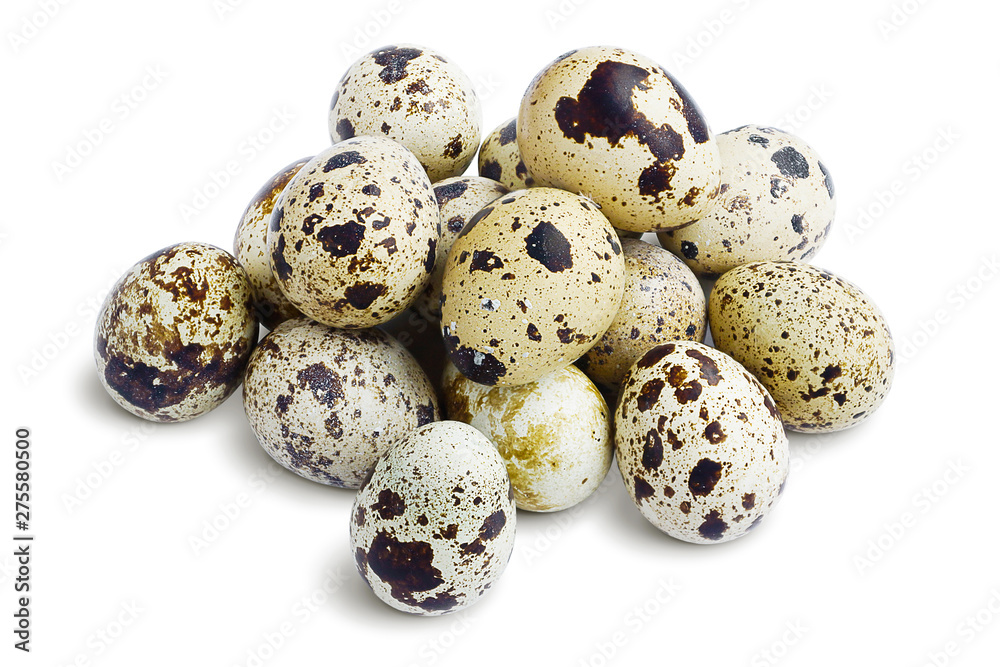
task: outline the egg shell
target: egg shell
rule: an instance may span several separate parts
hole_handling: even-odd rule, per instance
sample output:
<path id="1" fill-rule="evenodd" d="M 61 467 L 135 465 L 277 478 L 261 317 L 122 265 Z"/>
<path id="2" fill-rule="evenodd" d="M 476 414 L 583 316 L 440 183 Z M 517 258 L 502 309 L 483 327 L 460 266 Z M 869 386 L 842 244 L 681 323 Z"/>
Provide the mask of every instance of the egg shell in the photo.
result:
<path id="1" fill-rule="evenodd" d="M 301 317 L 281 324 L 261 341 L 248 365 L 243 395 L 244 409 L 249 422 L 262 447 L 282 466 L 312 481 L 344 488 L 357 488 L 377 458 L 399 437 L 416 427 L 439 419 L 437 398 L 429 380 L 409 352 L 392 337 L 379 330 L 340 330 Z"/>
<path id="2" fill-rule="evenodd" d="M 479 175 L 499 182 L 510 190 L 529 188 L 535 185 L 534 179 L 528 171 L 521 157 L 517 141 L 516 127 L 517 117 L 512 117 L 493 130 L 484 140 L 479 150 L 478 161 Z"/>
<path id="3" fill-rule="evenodd" d="M 800 138 L 777 129 L 755 125 L 747 125 L 717 136 L 722 163 L 722 183 L 719 197 L 710 213 L 690 226 L 659 234 L 661 245 L 683 258 L 691 269 L 701 276 L 717 276 L 734 267 L 754 261 L 804 260 L 813 256 L 826 241 L 836 208 L 835 191 L 830 173 L 814 150 Z"/>
<path id="4" fill-rule="evenodd" d="M 413 307 L 427 319 L 439 320 L 441 316 L 440 300 L 444 269 L 448 253 L 466 223 L 485 206 L 500 196 L 508 193 L 508 189 L 494 180 L 478 177 L 453 177 L 434 184 L 434 192 L 441 215 L 441 233 L 438 239 L 435 267 L 430 280 L 415 302 Z"/>
<path id="5" fill-rule="evenodd" d="M 244 271 L 230 254 L 220 248 L 200 243 L 181 243 L 159 250 L 134 265 L 113 287 L 98 314 L 95 335 L 95 360 L 102 385 L 119 405 L 135 415 L 154 422 L 177 422 L 193 419 L 220 405 L 238 386 L 258 336 L 258 324 L 253 308 L 253 292 Z"/>
<path id="6" fill-rule="evenodd" d="M 705 295 L 697 278 L 679 258 L 663 249 L 639 240 L 623 239 L 622 246 L 626 263 L 626 278 L 623 300 L 614 321 L 596 345 L 579 360 L 578 365 L 595 382 L 611 387 L 618 387 L 628 370 L 648 349 L 672 340 L 703 340 L 707 324 Z"/>
<path id="7" fill-rule="evenodd" d="M 500 455 L 486 437 L 469 425 L 450 420 L 423 426 L 408 433 L 380 458 L 356 497 L 351 517 L 351 545 L 359 572 L 380 600 L 399 610 L 428 617 L 459 611 L 474 603 L 498 581 L 512 553 L 517 518 L 509 480 Z"/>
<path id="8" fill-rule="evenodd" d="M 709 297 L 709 320 L 715 346 L 737 359 L 768 388 L 788 429 L 806 432 L 831 432 L 855 426 L 870 417 L 885 399 L 892 382 L 895 365 L 894 343 L 886 320 L 872 299 L 855 285 L 826 270 L 798 262 L 758 262 L 736 267 L 718 279 Z"/>
<path id="9" fill-rule="evenodd" d="M 708 214 L 719 191 L 721 168 L 718 147 L 704 116 L 684 87 L 653 61 L 641 55 L 613 47 L 595 46 L 572 51 L 553 61 L 532 80 L 522 100 L 517 120 L 517 138 L 522 159 L 537 183 L 591 196 L 614 226 L 629 231 L 660 231 L 682 227 Z"/>
<path id="10" fill-rule="evenodd" d="M 488 436 L 497 448 L 506 465 L 518 509 L 546 512 L 566 509 L 584 500 L 600 486 L 610 466 L 614 451 L 608 406 L 595 385 L 573 365 L 556 371 L 536 381 L 514 387 L 488 387 L 473 382 L 462 376 L 452 364 L 447 364 L 443 381 L 447 418 L 470 424 Z"/>
<path id="11" fill-rule="evenodd" d="M 267 245 L 267 232 L 274 206 L 284 188 L 292 178 L 311 158 L 305 158 L 287 165 L 262 186 L 245 210 L 237 229 L 234 241 L 234 255 L 245 271 L 253 289 L 255 310 L 261 324 L 272 331 L 280 322 L 302 315 L 283 294 L 272 272 Z"/>
<path id="12" fill-rule="evenodd" d="M 451 61 L 436 51 L 412 44 L 386 46 L 363 56 L 352 64 L 341 80 L 332 98 L 329 116 L 329 130 L 334 144 L 359 135 L 381 136 L 397 140 L 413 152 L 426 170 L 432 182 L 462 174 L 471 163 L 478 148 L 482 125 L 482 113 L 477 93 L 467 75 Z"/>
<path id="13" fill-rule="evenodd" d="M 626 488 L 641 513 L 655 526 L 675 538 L 699 544 L 726 542 L 745 535 L 767 515 L 782 491 L 789 467 L 788 443 L 774 403 L 764 387 L 738 363 L 721 352 L 697 342 L 679 341 L 652 348 L 627 373 L 615 415 L 616 459 Z"/>
<path id="14" fill-rule="evenodd" d="M 573 363 L 599 339 L 614 318 L 622 298 L 625 276 L 624 260 L 619 240 L 603 215 L 587 198 L 554 188 L 533 188 L 514 192 L 497 200 L 477 213 L 462 231 L 448 255 L 442 289 L 442 330 L 448 356 L 464 376 L 480 384 L 510 386 L 533 381 Z"/>
<path id="15" fill-rule="evenodd" d="M 441 218 L 429 179 L 410 151 L 388 138 L 359 137 L 339 143 L 317 155 L 301 168 L 284 189 L 271 218 L 268 239 L 271 266 L 282 292 L 302 313 L 325 324 L 345 328 L 365 328 L 388 321 L 407 308 L 428 282 L 434 267 Z"/>

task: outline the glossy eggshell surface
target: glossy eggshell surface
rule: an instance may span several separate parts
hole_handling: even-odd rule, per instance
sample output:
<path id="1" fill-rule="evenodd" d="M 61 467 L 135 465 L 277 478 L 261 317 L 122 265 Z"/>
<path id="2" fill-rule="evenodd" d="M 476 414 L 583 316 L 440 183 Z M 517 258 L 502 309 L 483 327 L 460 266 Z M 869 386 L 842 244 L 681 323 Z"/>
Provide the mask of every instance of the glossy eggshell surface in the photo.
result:
<path id="1" fill-rule="evenodd" d="M 268 242 L 272 270 L 283 293 L 294 306 L 311 318 L 338 328 L 364 328 L 386 322 L 409 306 L 429 280 L 435 264 L 440 216 L 429 179 L 412 154 L 393 140 L 374 137 L 358 137 L 337 144 L 312 158 L 286 186 L 271 217 Z"/>
<path id="2" fill-rule="evenodd" d="M 724 274 L 715 284 L 709 300 L 709 320 L 715 346 L 737 359 L 766 386 L 774 398 L 786 427 L 797 432 L 829 432 L 851 427 L 867 419 L 882 403 L 891 387 L 895 364 L 894 344 L 886 320 L 874 302 L 856 286 L 823 269 L 796 262 L 761 262 L 743 265 Z"/>
<path id="3" fill-rule="evenodd" d="M 615 227 L 631 231 L 659 231 L 681 227 L 708 214 L 718 193 L 720 182 L 720 160 L 717 144 L 703 115 L 686 90 L 656 63 L 638 54 L 611 47 L 590 47 L 565 54 L 544 68 L 530 83 L 521 103 L 517 121 L 517 136 L 520 152 L 528 171 L 539 185 L 553 186 L 590 196 Z"/>
<path id="4" fill-rule="evenodd" d="M 530 382 L 572 363 L 596 342 L 612 322 L 622 298 L 625 276 L 624 260 L 618 237 L 593 202 L 581 196 L 551 188 L 532 188 L 505 195 L 480 211 L 464 228 L 449 254 L 443 282 L 442 329 L 450 359 L 464 376 L 480 384 L 509 386 Z"/>
<path id="5" fill-rule="evenodd" d="M 778 413 L 765 388 L 739 364 L 719 351 L 697 342 L 679 341 L 652 348 L 628 371 L 615 414 L 617 461 L 626 488 L 641 513 L 658 528 L 675 538 L 702 544 L 725 542 L 742 536 L 759 523 L 779 497 L 789 468 L 788 444 Z"/>
<path id="6" fill-rule="evenodd" d="M 95 358 L 101 382 L 115 401 L 132 414 L 155 422 L 175 422 L 193 419 L 217 407 L 237 388 L 257 340 L 258 324 L 253 308 L 253 293 L 244 271 L 228 252 L 203 243 L 182 243 L 162 249 L 134 265 L 113 288 L 98 315 L 95 334 Z"/>
<path id="7" fill-rule="evenodd" d="M 498 581 L 511 555 L 514 542 L 516 515 L 509 479 L 500 456 L 488 439 L 473 427 L 451 420 L 420 427 L 407 434 L 379 459 L 355 499 L 350 529 L 351 545 L 359 572 L 382 602 L 402 611 L 427 616 L 456 612 L 472 604 Z"/>
<path id="8" fill-rule="evenodd" d="M 621 306 L 612 324 L 599 341 L 577 364 L 592 380 L 608 387 L 617 388 L 633 363 L 649 349 L 663 343 L 675 340 L 703 341 L 707 323 L 705 296 L 698 280 L 682 261 L 666 250 L 639 240 L 623 239 L 622 246 L 626 262 L 626 282 Z"/>
<path id="9" fill-rule="evenodd" d="M 536 381 L 514 387 L 488 387 L 469 381 L 450 363 L 446 368 L 443 381 L 447 417 L 470 424 L 491 438 L 505 462 L 518 509 L 545 512 L 566 509 L 584 500 L 600 486 L 611 464 L 613 449 L 609 409 L 599 391 L 584 374 L 572 366 L 553 372 Z"/>
<path id="10" fill-rule="evenodd" d="M 247 418 L 262 447 L 282 466 L 312 481 L 339 487 L 357 488 L 374 462 L 395 440 L 413 428 L 439 419 L 436 395 L 423 371 L 405 348 L 389 335 L 377 330 L 340 330 L 303 318 L 286 321 L 264 338 L 251 358 L 244 383 L 243 402 Z"/>
<path id="11" fill-rule="evenodd" d="M 435 51 L 411 44 L 387 46 L 363 56 L 350 67 L 338 85 L 333 97 L 329 117 L 329 130 L 334 144 L 358 135 L 382 136 L 399 141 L 415 154 L 433 181 L 461 175 L 471 163 L 479 146 L 482 124 L 480 103 L 471 81 L 454 63 Z"/>
<path id="12" fill-rule="evenodd" d="M 660 244 L 680 256 L 699 275 L 716 276 L 739 265 L 755 261 L 803 260 L 813 256 L 825 242 L 835 214 L 836 203 L 834 186 L 829 172 L 815 151 L 798 137 L 774 128 L 749 125 L 716 136 L 722 160 L 722 183 L 718 200 L 709 214 L 690 226 L 659 234 Z"/>
<path id="13" fill-rule="evenodd" d="M 307 158 L 288 165 L 272 177 L 256 194 L 246 209 L 237 229 L 234 241 L 235 257 L 246 272 L 254 293 L 254 306 L 261 324 L 273 330 L 280 322 L 302 315 L 282 293 L 272 271 L 267 246 L 267 235 L 271 214 L 282 191 L 295 174 L 308 162 Z"/>
<path id="14" fill-rule="evenodd" d="M 535 186 L 535 180 L 528 171 L 521 157 L 517 141 L 516 127 L 517 117 L 509 119 L 493 130 L 484 140 L 480 148 L 478 158 L 478 168 L 480 176 L 492 179 L 501 183 L 511 191 Z"/>

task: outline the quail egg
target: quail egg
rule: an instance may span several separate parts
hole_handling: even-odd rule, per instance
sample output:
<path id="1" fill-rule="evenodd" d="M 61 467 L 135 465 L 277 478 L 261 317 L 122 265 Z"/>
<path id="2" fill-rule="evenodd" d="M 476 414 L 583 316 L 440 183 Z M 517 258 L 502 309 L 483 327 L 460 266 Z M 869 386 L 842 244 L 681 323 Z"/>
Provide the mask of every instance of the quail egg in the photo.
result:
<path id="1" fill-rule="evenodd" d="M 516 129 L 517 118 L 513 117 L 494 129 L 484 140 L 479 150 L 478 167 L 480 176 L 500 182 L 510 190 L 514 190 L 532 187 L 535 183 L 533 177 L 529 174 L 518 149 Z"/>

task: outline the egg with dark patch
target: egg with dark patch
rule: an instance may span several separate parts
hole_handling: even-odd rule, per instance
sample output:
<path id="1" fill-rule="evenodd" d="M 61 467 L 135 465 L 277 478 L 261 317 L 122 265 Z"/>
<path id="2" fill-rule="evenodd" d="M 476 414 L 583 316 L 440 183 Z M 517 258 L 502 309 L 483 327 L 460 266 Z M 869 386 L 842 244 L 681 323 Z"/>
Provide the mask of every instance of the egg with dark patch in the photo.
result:
<path id="1" fill-rule="evenodd" d="M 554 188 L 531 188 L 503 196 L 478 212 L 462 231 L 447 258 L 442 290 L 442 330 L 449 357 L 462 374 L 479 384 L 509 386 L 530 382 L 570 364 L 587 351 L 609 327 L 621 302 L 625 278 L 624 259 L 618 237 L 600 211 L 587 198 Z"/>
<path id="2" fill-rule="evenodd" d="M 317 155 L 301 168 L 285 188 L 271 216 L 268 239 L 271 268 L 282 292 L 295 307 L 314 320 L 341 328 L 362 328 L 384 323 L 407 308 L 426 285 L 435 267 L 440 215 L 429 179 L 411 152 L 389 138 L 359 137 L 339 143 Z"/>
<path id="3" fill-rule="evenodd" d="M 834 218 L 836 203 L 834 186 L 829 171 L 812 148 L 798 137 L 775 128 L 747 125 L 717 136 L 722 164 L 722 182 L 719 198 L 709 214 L 690 226 L 658 234 L 661 244 L 684 259 L 690 268 L 702 276 L 717 276 L 736 266 L 755 261 L 804 260 L 813 256 L 825 242 Z"/>
<path id="4" fill-rule="evenodd" d="M 450 249 L 467 222 L 485 206 L 500 196 L 508 193 L 508 189 L 494 180 L 480 177 L 453 177 L 434 184 L 434 192 L 441 215 L 441 233 L 438 239 L 435 267 L 430 280 L 414 304 L 414 308 L 426 318 L 439 320 L 441 315 L 440 297 L 445 263 Z"/>
<path id="5" fill-rule="evenodd" d="M 698 342 L 678 341 L 652 348 L 632 366 L 625 378 L 615 414 L 616 459 L 626 488 L 639 510 L 653 525 L 673 537 L 693 543 L 707 544 L 730 541 L 746 534 L 769 513 L 782 491 L 789 467 L 789 447 L 778 413 L 766 389 L 743 367 L 725 354 Z"/>
<path id="6" fill-rule="evenodd" d="M 285 321 L 263 339 L 249 361 L 242 395 L 246 416 L 262 447 L 282 466 L 310 480 L 337 487 L 357 488 L 375 461 L 398 438 L 414 428 L 439 419 L 435 390 L 411 354 L 396 340 L 379 330 L 340 330 L 303 318 Z"/>
<path id="7" fill-rule="evenodd" d="M 471 163 L 478 149 L 482 123 L 480 102 L 469 77 L 449 59 L 430 49 L 410 44 L 386 46 L 363 56 L 348 69 L 334 93 L 329 114 L 329 130 L 334 143 L 362 135 L 387 137 L 400 142 L 415 154 L 433 182 L 462 174 Z"/>
<path id="8" fill-rule="evenodd" d="M 203 243 L 181 243 L 162 249 L 137 263 L 115 284 L 98 314 L 95 335 L 95 358 L 101 382 L 113 399 L 132 414 L 154 422 L 177 422 L 193 419 L 217 407 L 238 387 L 259 333 L 253 306 L 253 292 L 244 271 L 228 252 Z"/>
<path id="9" fill-rule="evenodd" d="M 516 127 L 517 117 L 509 119 L 493 130 L 484 140 L 479 150 L 478 161 L 478 168 L 480 176 L 500 182 L 511 191 L 535 186 L 535 180 L 528 171 L 520 154 L 517 141 Z"/>
<path id="10" fill-rule="evenodd" d="M 246 272 L 254 293 L 254 306 L 261 324 L 272 330 L 281 322 L 302 315 L 282 293 L 272 271 L 267 246 L 267 231 L 275 204 L 285 186 L 310 158 L 305 158 L 288 165 L 278 172 L 259 190 L 245 210 L 237 229 L 234 241 L 235 257 Z"/>
<path id="11" fill-rule="evenodd" d="M 470 425 L 445 420 L 420 427 L 403 436 L 377 462 L 356 497 L 351 516 L 351 546 L 359 572 L 380 600 L 401 611 L 427 616 L 447 614 L 469 607 L 498 581 L 512 554 L 516 522 L 516 513 L 509 479 L 499 454 L 487 438 Z"/>
<path id="12" fill-rule="evenodd" d="M 708 214 L 719 191 L 721 169 L 718 146 L 701 111 L 683 86 L 655 62 L 635 53 L 613 47 L 590 47 L 563 54 L 534 77 L 522 99 L 517 120 L 517 142 L 526 167 L 537 183 L 591 196 L 614 226 L 627 231 L 661 231 L 683 227 Z"/>
<path id="13" fill-rule="evenodd" d="M 715 346 L 737 359 L 768 388 L 788 429 L 806 432 L 830 432 L 852 427 L 869 418 L 885 399 L 892 383 L 895 366 L 894 344 L 886 319 L 871 298 L 855 285 L 830 272 L 810 265 L 796 262 L 756 262 L 734 268 L 718 279 L 709 298 L 709 322 Z"/>
<path id="14" fill-rule="evenodd" d="M 606 402 L 594 384 L 577 368 L 569 366 L 549 374 L 536 381 L 512 387 L 489 387 L 470 381 L 451 364 L 446 367 L 443 382 L 447 418 L 471 424 L 485 434 L 494 443 L 505 462 L 518 509 L 545 512 L 567 509 L 586 499 L 600 486 L 610 466 L 613 456 L 610 416 Z"/>
<path id="15" fill-rule="evenodd" d="M 705 299 L 700 283 L 688 267 L 670 252 L 640 240 L 623 239 L 622 244 L 626 265 L 626 278 L 623 300 L 614 321 L 595 346 L 577 362 L 579 366 L 595 382 L 610 387 L 618 387 L 627 371 L 637 359 L 649 349 L 663 343 L 675 340 L 703 341 L 707 323 Z"/>

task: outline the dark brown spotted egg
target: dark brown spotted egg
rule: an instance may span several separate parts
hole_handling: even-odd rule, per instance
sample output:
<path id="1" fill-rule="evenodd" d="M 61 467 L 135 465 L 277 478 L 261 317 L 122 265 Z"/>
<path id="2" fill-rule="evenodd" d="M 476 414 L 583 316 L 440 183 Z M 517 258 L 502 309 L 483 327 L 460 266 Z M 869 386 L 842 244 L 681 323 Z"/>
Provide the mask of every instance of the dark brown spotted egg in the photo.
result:
<path id="1" fill-rule="evenodd" d="M 428 282 L 435 265 L 440 215 L 429 179 L 411 152 L 398 143 L 383 137 L 357 137 L 332 146 L 307 162 L 286 186 L 271 217 L 268 239 L 271 267 L 282 292 L 293 305 L 310 318 L 339 328 L 364 328 L 386 322 L 407 308 Z"/>
<path id="2" fill-rule="evenodd" d="M 786 427 L 794 431 L 827 432 L 848 428 L 864 421 L 882 404 L 890 388 L 895 368 L 894 344 L 886 320 L 872 299 L 856 286 L 834 274 L 811 265 L 794 262 L 760 262 L 743 265 L 724 274 L 716 283 L 709 298 L 709 320 L 715 346 L 737 359 L 766 386 L 774 398 Z"/>
<path id="3" fill-rule="evenodd" d="M 516 129 L 517 117 L 509 119 L 493 130 L 484 140 L 479 150 L 478 161 L 478 168 L 480 176 L 500 182 L 511 191 L 535 186 L 535 181 L 528 171 L 518 149 Z"/>
<path id="4" fill-rule="evenodd" d="M 329 117 L 329 130 L 334 143 L 359 135 L 383 136 L 399 141 L 416 155 L 433 182 L 462 174 L 471 163 L 478 149 L 482 123 L 480 102 L 471 82 L 464 72 L 442 54 L 420 46 L 405 44 L 386 46 L 363 56 L 351 66 L 341 80 L 333 96 Z"/>
<path id="5" fill-rule="evenodd" d="M 453 177 L 434 184 L 434 192 L 441 215 L 441 233 L 438 239 L 435 267 L 430 280 L 415 303 L 414 308 L 426 318 L 438 320 L 441 315 L 440 298 L 444 269 L 448 253 L 466 223 L 485 206 L 500 196 L 508 193 L 508 189 L 494 180 L 480 177 Z"/>
<path id="6" fill-rule="evenodd" d="M 538 184 L 558 187 L 592 197 L 615 227 L 631 231 L 661 231 L 682 227 L 708 214 L 720 189 L 720 164 L 718 146 L 703 115 L 684 87 L 656 63 L 636 53 L 610 47 L 588 47 L 562 55 L 535 76 L 523 97 L 517 120 L 517 138 L 523 162 Z"/>
<path id="7" fill-rule="evenodd" d="M 633 363 L 649 349 L 663 343 L 675 340 L 702 341 L 706 330 L 707 319 L 704 293 L 698 280 L 687 266 L 670 252 L 640 240 L 622 239 L 622 246 L 626 263 L 626 279 L 622 304 L 612 324 L 594 347 L 577 363 L 592 380 L 608 387 L 617 388 Z"/>
<path id="8" fill-rule="evenodd" d="M 411 429 L 439 419 L 436 395 L 429 381 L 411 354 L 392 337 L 378 330 L 340 330 L 303 318 L 285 321 L 263 339 L 249 362 L 242 397 L 247 418 L 262 447 L 282 466 L 310 480 L 338 487 L 357 488 L 377 458 L 398 438 Z"/>
<path id="9" fill-rule="evenodd" d="M 305 158 L 288 165 L 278 172 L 259 190 L 245 210 L 237 229 L 234 241 L 235 257 L 246 272 L 254 293 L 254 305 L 260 322 L 269 329 L 274 329 L 280 322 L 302 315 L 282 293 L 272 272 L 267 245 L 267 232 L 274 206 L 283 189 L 309 158 Z"/>
<path id="10" fill-rule="evenodd" d="M 626 374 L 615 416 L 617 463 L 627 490 L 641 513 L 658 528 L 675 538 L 701 544 L 725 542 L 742 536 L 756 526 L 771 509 L 782 491 L 789 466 L 789 447 L 778 413 L 767 391 L 750 373 L 727 355 L 698 342 L 678 341 L 650 349 Z"/>
<path id="11" fill-rule="evenodd" d="M 351 545 L 359 572 L 380 600 L 393 607 L 413 614 L 433 616 L 459 611 L 473 604 L 498 581 L 512 553 L 516 521 L 515 507 L 504 463 L 490 441 L 472 426 L 452 420 L 425 425 L 406 434 L 378 460 L 355 499 L 350 529 Z"/>
<path id="12" fill-rule="evenodd" d="M 593 202 L 584 197 L 555 188 L 532 188 L 505 195 L 478 212 L 462 231 L 447 258 L 442 290 L 442 332 L 450 359 L 464 376 L 480 384 L 510 386 L 530 382 L 573 363 L 597 341 L 615 318 L 622 296 L 625 278 L 624 258 L 617 235 Z"/>
<path id="13" fill-rule="evenodd" d="M 824 243 L 834 218 L 836 204 L 834 186 L 829 172 L 813 149 L 798 137 L 774 128 L 747 125 L 717 136 L 722 163 L 722 183 L 718 200 L 709 214 L 690 226 L 659 234 L 660 244 L 680 256 L 700 276 L 717 276 L 741 264 L 765 260 L 804 260 L 813 256 Z"/>
<path id="14" fill-rule="evenodd" d="M 175 422 L 193 419 L 217 407 L 238 387 L 258 336 L 258 324 L 253 308 L 253 291 L 242 268 L 227 251 L 203 243 L 182 243 L 162 249 L 137 263 L 114 285 L 98 315 L 95 334 L 95 358 L 101 382 L 115 401 L 132 414 L 155 422 Z"/>

